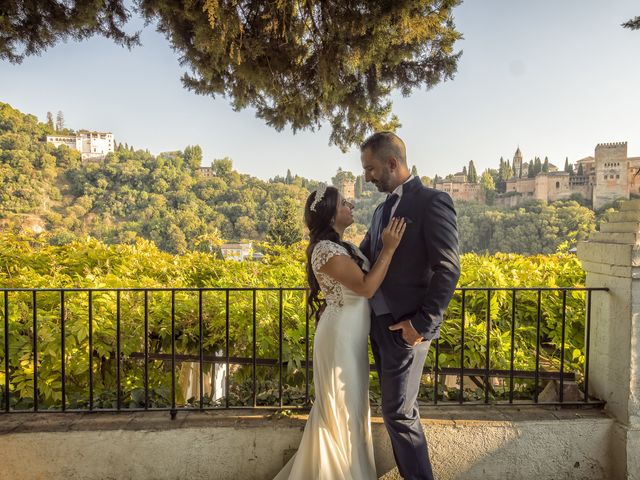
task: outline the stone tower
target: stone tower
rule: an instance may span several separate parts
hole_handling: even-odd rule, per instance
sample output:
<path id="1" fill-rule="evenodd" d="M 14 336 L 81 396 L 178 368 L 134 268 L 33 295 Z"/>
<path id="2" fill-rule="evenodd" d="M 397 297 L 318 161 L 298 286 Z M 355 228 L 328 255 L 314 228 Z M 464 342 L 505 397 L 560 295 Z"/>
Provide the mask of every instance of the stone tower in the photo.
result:
<path id="1" fill-rule="evenodd" d="M 351 200 L 355 199 L 355 180 L 349 180 L 345 178 L 340 185 L 339 190 L 343 197 L 347 199 Z"/>
<path id="2" fill-rule="evenodd" d="M 519 179 L 522 175 L 522 165 L 523 161 L 522 154 L 518 146 L 513 158 L 513 167 L 514 177 Z"/>
<path id="3" fill-rule="evenodd" d="M 608 203 L 620 198 L 629 199 L 628 165 L 627 148 L 627 142 L 617 142 L 615 143 L 608 143 L 598 144 L 595 149 L 595 171 L 596 179 L 593 191 L 593 208 L 597 209 Z"/>

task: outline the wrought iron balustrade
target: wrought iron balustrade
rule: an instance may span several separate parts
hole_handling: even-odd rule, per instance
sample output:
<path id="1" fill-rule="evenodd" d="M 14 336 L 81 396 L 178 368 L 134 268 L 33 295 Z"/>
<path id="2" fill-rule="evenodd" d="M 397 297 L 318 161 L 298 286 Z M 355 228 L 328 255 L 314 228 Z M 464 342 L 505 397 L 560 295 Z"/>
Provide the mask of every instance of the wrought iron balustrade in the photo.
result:
<path id="1" fill-rule="evenodd" d="M 1 413 L 40 412 L 78 412 L 167 410 L 174 416 L 179 410 L 246 408 L 306 408 L 312 400 L 311 388 L 313 321 L 307 317 L 306 288 L 0 288 L 3 320 L 1 360 L 4 383 L 2 390 Z M 559 405 L 602 405 L 601 401 L 588 397 L 592 295 L 605 293 L 607 288 L 514 288 L 464 287 L 456 290 L 455 313 L 449 312 L 445 323 L 459 327 L 459 337 L 435 340 L 423 372 L 431 382 L 428 402 L 438 405 L 482 403 L 504 405 L 538 404 L 541 382 L 553 380 L 559 382 L 558 399 L 544 404 Z M 584 340 L 582 371 L 567 371 L 567 326 L 581 325 L 582 319 Z M 516 340 L 519 301 L 530 309 L 526 334 L 535 338 L 535 351 L 521 351 Z M 264 401 L 257 374 L 259 369 L 277 370 L 277 400 Z M 270 336 L 258 335 L 258 295 L 265 295 L 276 310 L 263 315 L 274 320 L 265 323 L 275 331 Z M 492 340 L 500 342 L 506 332 L 509 336 L 508 368 L 492 368 Z M 197 370 L 197 395 L 186 399 L 178 372 L 178 364 Z M 218 397 L 206 392 L 204 369 L 216 364 L 225 384 Z M 96 298 L 103 316 L 107 310 L 114 312 L 113 339 L 104 333 L 110 328 L 100 330 L 100 340 L 96 341 Z M 555 352 L 549 353 L 540 340 L 553 334 L 560 335 L 559 363 L 541 366 L 542 354 L 554 360 Z M 496 330 L 491 302 L 498 297 L 508 302 L 511 311 L 500 311 L 500 329 Z M 153 308 L 167 316 L 150 328 L 150 300 L 164 295 L 170 297 Z M 565 384 L 579 379 L 582 383 L 582 399 L 564 399 Z M 42 335 L 61 348 L 54 370 L 51 351 L 39 352 Z M 568 317 L 568 296 L 584 296 L 584 304 L 578 309 L 580 318 Z M 472 379 L 482 396 L 472 401 L 465 397 L 465 379 Z M 136 390 L 129 375 L 135 362 L 142 362 L 141 386 Z M 296 404 L 285 403 L 283 392 L 293 384 L 301 396 Z M 130 312 L 123 320 L 122 297 L 133 298 L 131 310 L 139 312 L 141 324 L 134 321 L 137 316 Z M 543 309 L 544 300 L 558 303 L 560 317 L 553 319 Z M 524 400 L 515 380 L 531 383 L 532 398 Z M 240 383 L 250 391 L 233 402 L 230 390 Z M 534 369 L 516 369 L 516 353 L 532 362 Z M 86 380 L 79 380 L 84 374 L 72 360 L 74 355 L 80 358 L 86 354 Z M 126 345 L 127 352 L 123 352 L 123 338 L 142 328 L 139 340 Z M 241 299 L 247 302 L 239 320 L 233 319 L 232 311 Z M 166 379 L 150 386 L 150 365 L 161 364 L 153 373 Z M 97 383 L 103 396 L 113 395 L 111 407 L 95 397 Z M 164 402 L 150 397 L 158 390 L 169 388 Z M 230 355 L 243 339 L 245 355 Z M 504 398 L 497 398 L 494 389 L 496 382 L 505 389 Z M 57 380 L 41 378 L 40 369 L 45 367 Z M 455 380 L 456 388 L 449 388 L 440 381 L 445 377 Z M 484 329 L 484 338 L 470 347 L 480 328 Z M 264 347 L 264 342 L 277 336 L 276 347 Z M 450 357 L 447 365 L 440 365 L 441 354 Z M 296 338 L 283 338 L 292 327 Z M 293 348 L 303 353 L 296 358 L 289 353 Z M 474 363 L 467 358 L 471 354 L 482 358 Z M 451 359 L 457 356 L 460 365 L 450 366 Z M 37 306 L 45 300 L 48 310 Z M 556 324 L 552 330 L 546 324 L 552 321 Z M 187 309 L 176 315 L 177 307 Z M 244 324 L 250 331 L 239 331 Z M 46 400 L 42 394 L 44 390 L 49 394 Z M 217 335 L 212 333 L 216 321 Z M 181 303 L 177 296 L 187 297 Z M 66 370 L 72 364 L 75 371 Z"/>

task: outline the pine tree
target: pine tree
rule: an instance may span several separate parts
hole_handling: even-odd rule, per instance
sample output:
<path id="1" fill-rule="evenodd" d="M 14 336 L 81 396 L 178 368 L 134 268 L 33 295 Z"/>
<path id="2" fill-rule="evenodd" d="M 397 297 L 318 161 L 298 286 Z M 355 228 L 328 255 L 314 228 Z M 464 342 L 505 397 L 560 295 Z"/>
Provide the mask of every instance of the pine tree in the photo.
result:
<path id="1" fill-rule="evenodd" d="M 471 183 L 477 183 L 478 179 L 477 173 L 474 165 L 473 160 L 470 160 L 468 170 L 468 181 Z"/>
<path id="2" fill-rule="evenodd" d="M 633 30 L 640 30 L 640 16 L 636 16 L 635 18 L 631 19 L 621 25 L 624 27 Z"/>
<path id="3" fill-rule="evenodd" d="M 411 171 L 411 175 L 416 176 L 416 177 L 420 175 L 418 175 L 417 167 L 414 165 L 413 164 Z"/>
<path id="4" fill-rule="evenodd" d="M 536 164 L 535 162 L 536 170 L 536 174 L 538 174 L 542 172 L 542 159 L 541 161 L 540 157 L 536 157 Z"/>
<path id="5" fill-rule="evenodd" d="M 565 162 L 564 171 L 571 174 L 572 172 L 573 174 L 573 165 L 569 163 L 568 157 L 566 157 Z"/>
<path id="6" fill-rule="evenodd" d="M 359 175 L 356 177 L 355 190 L 355 195 L 356 199 L 357 199 L 362 197 L 363 189 L 363 183 L 364 181 L 363 176 Z"/>
<path id="7" fill-rule="evenodd" d="M 584 176 L 584 169 L 582 164 L 579 164 L 578 168 L 577 175 L 582 176 Z"/>
<path id="8" fill-rule="evenodd" d="M 542 171 L 545 172 L 549 172 L 549 162 L 548 157 L 545 156 L 545 159 L 542 167 Z"/>
<path id="9" fill-rule="evenodd" d="M 276 212 L 269 225 L 266 237 L 267 241 L 276 245 L 289 246 L 302 240 L 302 224 L 300 220 L 300 215 L 299 208 L 295 200 L 289 197 L 284 197 L 279 203 Z"/>
<path id="10" fill-rule="evenodd" d="M 132 11 L 138 13 L 165 35 L 188 73 L 183 76 L 183 85 L 197 94 L 228 97 L 235 110 L 255 109 L 255 115 L 279 131 L 290 126 L 294 131 L 331 125 L 330 142 L 345 150 L 350 145 L 360 143 L 371 130 L 395 130 L 400 124 L 391 107 L 392 92 L 396 89 L 407 95 L 414 89 L 428 89 L 454 77 L 461 52 L 456 51 L 456 43 L 461 37 L 454 24 L 453 10 L 460 1 L 379 2 L 320 0 L 266 2 L 262 0 L 231 0 L 175 2 L 164 0 L 125 0 L 91 1 L 48 0 L 44 2 L 2 2 L 0 37 L 0 59 L 20 63 L 26 56 L 39 54 L 66 38 L 81 40 L 99 34 L 129 48 L 140 43 L 139 33 L 127 34 Z"/>
<path id="11" fill-rule="evenodd" d="M 53 115 L 52 113 L 48 111 L 46 117 L 47 115 L 47 125 L 52 131 L 55 130 Z"/>
<path id="12" fill-rule="evenodd" d="M 293 177 L 291 172 L 290 169 L 287 169 L 286 177 L 285 179 L 285 183 L 291 185 L 293 182 Z"/>
<path id="13" fill-rule="evenodd" d="M 55 127 L 56 131 L 60 131 L 64 130 L 65 125 L 64 116 L 62 111 L 58 111 L 56 118 L 56 122 Z"/>

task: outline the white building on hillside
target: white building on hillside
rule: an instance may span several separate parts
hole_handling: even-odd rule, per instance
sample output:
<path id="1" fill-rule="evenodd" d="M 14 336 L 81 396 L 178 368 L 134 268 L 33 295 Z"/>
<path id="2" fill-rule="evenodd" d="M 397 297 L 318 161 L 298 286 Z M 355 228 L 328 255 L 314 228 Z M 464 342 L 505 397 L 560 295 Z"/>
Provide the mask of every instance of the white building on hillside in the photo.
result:
<path id="1" fill-rule="evenodd" d="M 47 136 L 47 143 L 50 143 L 57 147 L 61 145 L 65 145 L 72 149 L 80 152 L 82 160 L 99 160 L 104 158 L 109 153 L 114 152 L 115 146 L 114 137 L 112 133 L 108 132 L 99 132 L 81 131 L 74 135 L 55 135 Z"/>

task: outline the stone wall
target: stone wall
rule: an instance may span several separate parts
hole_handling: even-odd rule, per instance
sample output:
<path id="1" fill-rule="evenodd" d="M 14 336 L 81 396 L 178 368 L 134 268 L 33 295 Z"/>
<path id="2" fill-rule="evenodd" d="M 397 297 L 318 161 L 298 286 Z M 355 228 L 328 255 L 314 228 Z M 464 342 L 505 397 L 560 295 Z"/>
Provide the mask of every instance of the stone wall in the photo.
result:
<path id="1" fill-rule="evenodd" d="M 597 145 L 595 151 L 595 160 L 596 178 L 593 193 L 593 208 L 596 209 L 619 198 L 629 198 L 627 147 L 627 142 L 620 142 L 618 143 L 605 143 Z"/>
<path id="2" fill-rule="evenodd" d="M 132 414 L 18 414 L 0 415 L 0 478 L 26 480 L 125 479 L 148 480 L 178 479 L 237 480 L 270 480 L 294 453 L 300 440 L 306 416 L 270 420 L 257 412 L 240 415 L 236 412 L 179 413 L 176 420 L 170 421 L 168 413 Z M 613 421 L 600 410 L 558 410 L 529 407 L 517 408 L 475 407 L 429 407 L 422 410 L 423 424 L 429 444 L 435 475 L 438 480 L 513 479 L 523 480 L 588 479 L 599 480 L 610 479 L 611 457 L 607 448 Z M 373 418 L 373 431 L 377 469 L 381 480 L 399 479 L 385 428 L 379 418 Z"/>
<path id="3" fill-rule="evenodd" d="M 587 242 L 578 244 L 578 255 L 587 274 L 587 287 L 607 287 L 610 291 L 606 297 L 593 303 L 590 348 L 589 391 L 591 395 L 606 401 L 606 409 L 616 420 L 610 446 L 614 458 L 612 478 L 640 480 L 640 199 L 622 203 L 620 211 L 612 215 L 607 223 L 602 224 L 599 231 L 592 234 Z"/>

